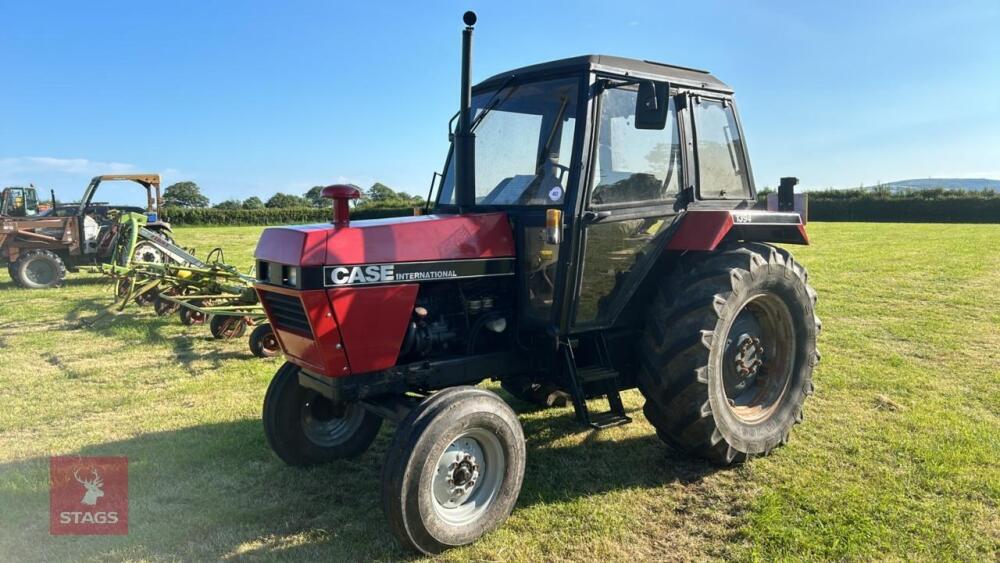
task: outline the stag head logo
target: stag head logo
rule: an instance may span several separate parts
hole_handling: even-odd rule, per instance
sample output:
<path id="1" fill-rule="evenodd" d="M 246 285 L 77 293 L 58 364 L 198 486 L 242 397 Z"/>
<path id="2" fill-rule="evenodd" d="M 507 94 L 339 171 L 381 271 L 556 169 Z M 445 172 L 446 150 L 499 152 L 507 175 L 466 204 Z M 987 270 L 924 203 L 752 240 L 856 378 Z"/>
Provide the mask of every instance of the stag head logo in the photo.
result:
<path id="1" fill-rule="evenodd" d="M 94 506 L 99 498 L 104 496 L 103 486 L 103 482 L 96 469 L 92 469 L 93 479 L 83 479 L 78 475 L 78 470 L 74 470 L 74 476 L 78 482 L 85 486 L 86 492 L 81 501 L 82 504 Z"/>

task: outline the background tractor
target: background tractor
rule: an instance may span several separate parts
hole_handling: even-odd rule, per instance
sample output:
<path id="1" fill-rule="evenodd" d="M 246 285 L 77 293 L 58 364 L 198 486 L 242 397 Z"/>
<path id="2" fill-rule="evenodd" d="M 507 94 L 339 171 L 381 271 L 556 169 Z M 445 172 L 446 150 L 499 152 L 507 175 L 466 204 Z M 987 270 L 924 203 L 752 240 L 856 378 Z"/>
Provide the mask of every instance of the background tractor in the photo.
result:
<path id="1" fill-rule="evenodd" d="M 117 217 L 123 213 L 139 211 L 145 214 L 147 220 L 144 227 L 170 240 L 170 224 L 164 221 L 161 210 L 160 179 L 157 174 L 97 175 L 87 186 L 79 203 L 56 205 L 53 198 L 53 206 L 41 214 L 37 212 L 38 200 L 34 188 L 9 188 L 4 191 L 4 205 L 6 211 L 8 196 L 11 200 L 10 209 L 17 213 L 3 213 L 0 217 L 0 261 L 6 262 L 12 281 L 25 288 L 48 288 L 62 285 L 67 269 L 74 270 L 82 264 L 93 264 L 108 257 L 113 251 L 118 226 Z M 132 181 L 145 189 L 146 208 L 112 205 L 95 201 L 100 185 L 110 181 Z M 155 246 L 141 243 L 135 252 L 146 254 L 149 261 L 164 260 Z M 20 208 L 13 207 L 19 196 L 26 203 Z"/>
<path id="2" fill-rule="evenodd" d="M 286 464 L 303 466 L 359 455 L 371 444 L 385 419 L 397 424 L 381 475 L 383 507 L 391 530 L 402 544 L 428 554 L 471 542 L 503 522 L 514 507 L 524 475 L 526 448 L 518 417 L 499 395 L 473 386 L 486 379 L 498 380 L 514 397 L 533 400 L 550 390 L 569 398 L 579 423 L 598 429 L 630 422 L 619 392 L 637 387 L 645 398 L 644 414 L 665 444 L 723 466 L 768 453 L 787 441 L 811 391 L 820 325 L 805 268 L 774 243 L 808 244 L 800 215 L 754 208 L 756 191 L 732 89 L 706 71 L 653 62 L 591 54 L 503 72 L 471 88 L 471 38 L 475 14 L 464 16 L 461 104 L 441 182 L 431 190 L 429 214 L 405 218 L 350 222 L 348 202 L 360 194 L 353 186 L 330 186 L 322 194 L 334 200 L 333 224 L 266 228 L 257 246 L 256 290 L 287 361 L 274 376 L 263 401 L 263 425 L 268 444 Z M 588 399 L 606 399 L 606 412 L 591 412 Z M 781 192 L 787 200 L 795 179 L 783 179 Z"/>

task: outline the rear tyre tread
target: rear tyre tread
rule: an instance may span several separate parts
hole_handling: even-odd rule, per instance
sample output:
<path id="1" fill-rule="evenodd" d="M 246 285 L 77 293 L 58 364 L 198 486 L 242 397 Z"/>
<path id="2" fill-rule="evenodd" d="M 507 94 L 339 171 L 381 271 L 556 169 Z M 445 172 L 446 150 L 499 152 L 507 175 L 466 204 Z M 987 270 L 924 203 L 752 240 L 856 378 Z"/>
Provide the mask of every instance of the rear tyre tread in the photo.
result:
<path id="1" fill-rule="evenodd" d="M 803 374 L 801 387 L 789 398 L 793 414 L 787 428 L 757 444 L 752 455 L 767 454 L 777 445 L 787 442 L 790 426 L 802 420 L 802 402 L 814 389 L 810 374 L 818 356 L 814 338 L 821 326 L 815 311 L 816 293 L 807 283 L 808 273 L 783 249 L 760 243 L 747 243 L 706 254 L 693 253 L 681 258 L 673 274 L 660 288 L 650 311 L 646 334 L 640 343 L 639 386 L 646 399 L 643 411 L 661 439 L 676 449 L 703 457 L 722 465 L 745 461 L 751 453 L 729 443 L 713 412 L 709 396 L 709 359 L 717 329 L 731 299 L 744 297 L 746 288 L 755 281 L 778 275 L 791 279 L 802 291 L 802 301 L 809 306 L 809 317 L 814 326 L 812 348 L 803 365 L 794 367 Z"/>

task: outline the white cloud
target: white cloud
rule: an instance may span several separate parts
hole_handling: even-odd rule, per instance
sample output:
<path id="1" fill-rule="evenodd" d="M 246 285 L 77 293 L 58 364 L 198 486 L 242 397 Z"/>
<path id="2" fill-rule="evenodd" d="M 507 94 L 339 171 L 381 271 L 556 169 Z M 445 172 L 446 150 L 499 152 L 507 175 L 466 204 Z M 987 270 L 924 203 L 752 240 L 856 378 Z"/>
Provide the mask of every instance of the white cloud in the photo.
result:
<path id="1" fill-rule="evenodd" d="M 28 173 L 59 173 L 86 176 L 95 176 L 101 174 L 111 174 L 135 172 L 138 168 L 130 163 L 94 161 L 82 158 L 32 157 L 5 157 L 0 159 L 0 176 L 13 176 Z"/>

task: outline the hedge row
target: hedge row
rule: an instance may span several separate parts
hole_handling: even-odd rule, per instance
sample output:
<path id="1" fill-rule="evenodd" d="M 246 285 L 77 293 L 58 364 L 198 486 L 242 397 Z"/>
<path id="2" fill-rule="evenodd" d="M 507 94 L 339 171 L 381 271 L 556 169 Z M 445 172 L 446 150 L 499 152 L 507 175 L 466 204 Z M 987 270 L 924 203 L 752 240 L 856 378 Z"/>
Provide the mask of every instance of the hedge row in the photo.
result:
<path id="1" fill-rule="evenodd" d="M 275 208 L 230 210 L 210 208 L 166 208 L 163 213 L 172 225 L 272 225 L 328 222 L 331 218 L 331 208 Z M 413 215 L 414 211 L 412 207 L 404 208 L 367 208 L 352 210 L 351 219 L 369 219 Z"/>
<path id="2" fill-rule="evenodd" d="M 1000 197 L 968 197 L 962 198 L 948 197 L 937 199 L 911 198 L 879 198 L 869 197 L 849 199 L 831 199 L 815 198 L 810 193 L 808 214 L 810 221 L 906 222 L 953 223 L 1000 223 Z"/>
<path id="3" fill-rule="evenodd" d="M 852 198 L 829 199 L 815 196 L 810 192 L 809 207 L 809 221 L 910 222 L 990 223 L 1000 223 L 1000 197 L 947 197 L 936 199 L 897 197 L 886 198 L 863 196 Z M 226 210 L 210 208 L 168 208 L 165 212 L 167 218 L 173 225 L 273 225 L 329 222 L 331 213 L 329 208 L 271 208 L 247 210 Z M 380 208 L 371 207 L 352 210 L 351 219 L 369 219 L 413 215 L 413 208 Z"/>

